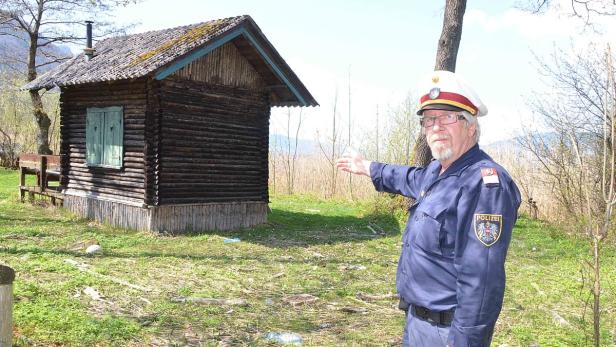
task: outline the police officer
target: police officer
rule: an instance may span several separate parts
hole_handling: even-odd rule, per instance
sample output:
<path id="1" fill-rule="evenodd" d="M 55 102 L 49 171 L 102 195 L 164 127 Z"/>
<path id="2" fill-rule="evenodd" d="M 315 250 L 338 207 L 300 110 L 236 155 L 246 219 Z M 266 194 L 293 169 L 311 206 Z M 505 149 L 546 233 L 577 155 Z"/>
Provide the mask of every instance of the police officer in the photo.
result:
<path id="1" fill-rule="evenodd" d="M 386 164 L 364 160 L 357 154 L 340 158 L 336 164 L 341 170 L 371 177 L 376 190 L 412 197 L 417 201 L 410 209 L 409 217 L 402 239 L 402 249 L 397 272 L 397 289 L 401 299 L 401 307 L 408 309 L 403 338 L 403 346 L 489 346 L 497 319 L 502 306 L 505 284 L 505 258 L 521 200 L 519 190 L 506 171 L 477 146 L 480 130 L 477 118 L 487 114 L 487 108 L 468 84 L 455 74 L 447 71 L 435 71 L 425 87 L 418 111 L 421 125 L 434 159 L 426 168 Z"/>

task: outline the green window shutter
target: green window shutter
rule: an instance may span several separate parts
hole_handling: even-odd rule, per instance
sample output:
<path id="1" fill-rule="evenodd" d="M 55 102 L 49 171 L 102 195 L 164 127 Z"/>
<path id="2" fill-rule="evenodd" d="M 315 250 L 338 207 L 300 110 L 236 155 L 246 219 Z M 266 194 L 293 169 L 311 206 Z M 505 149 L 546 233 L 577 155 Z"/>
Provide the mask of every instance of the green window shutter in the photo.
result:
<path id="1" fill-rule="evenodd" d="M 123 161 L 123 113 L 121 107 L 110 107 L 105 110 L 105 124 L 103 136 L 104 138 L 103 163 L 105 165 L 119 168 L 122 167 Z"/>
<path id="2" fill-rule="evenodd" d="M 99 165 L 102 163 L 103 135 L 102 137 L 103 128 L 104 114 L 96 109 L 88 109 L 86 119 L 86 161 L 88 165 Z"/>

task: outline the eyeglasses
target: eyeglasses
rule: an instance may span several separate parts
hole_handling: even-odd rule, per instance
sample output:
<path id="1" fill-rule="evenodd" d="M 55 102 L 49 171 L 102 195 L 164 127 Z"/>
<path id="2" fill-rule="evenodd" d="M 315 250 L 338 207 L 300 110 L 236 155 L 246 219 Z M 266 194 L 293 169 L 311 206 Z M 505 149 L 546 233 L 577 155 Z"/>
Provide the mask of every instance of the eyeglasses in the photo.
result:
<path id="1" fill-rule="evenodd" d="M 420 123 L 423 127 L 428 128 L 433 127 L 436 122 L 438 121 L 439 126 L 452 124 L 457 122 L 459 120 L 463 120 L 464 116 L 461 114 L 450 113 L 445 115 L 435 116 L 424 116 L 420 119 Z"/>

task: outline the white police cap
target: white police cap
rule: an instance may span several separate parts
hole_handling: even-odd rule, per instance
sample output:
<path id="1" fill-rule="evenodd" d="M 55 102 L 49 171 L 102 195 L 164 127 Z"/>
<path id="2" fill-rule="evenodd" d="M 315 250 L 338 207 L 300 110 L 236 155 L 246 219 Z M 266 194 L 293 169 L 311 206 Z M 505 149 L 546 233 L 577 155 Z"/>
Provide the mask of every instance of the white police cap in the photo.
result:
<path id="1" fill-rule="evenodd" d="M 476 116 L 485 116 L 488 112 L 487 106 L 481 100 L 476 93 L 461 77 L 450 71 L 438 70 L 431 74 L 430 83 L 426 84 L 421 91 L 424 95 L 420 99 L 420 104 L 417 113 L 420 116 L 424 110 L 431 109 L 460 110 L 465 110 Z"/>

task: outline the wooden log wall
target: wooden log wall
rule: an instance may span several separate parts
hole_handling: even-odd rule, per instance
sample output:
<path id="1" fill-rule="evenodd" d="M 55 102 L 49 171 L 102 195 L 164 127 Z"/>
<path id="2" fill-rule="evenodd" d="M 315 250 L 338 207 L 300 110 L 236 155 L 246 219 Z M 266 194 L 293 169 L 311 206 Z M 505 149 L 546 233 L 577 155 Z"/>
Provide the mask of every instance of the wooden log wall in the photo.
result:
<path id="1" fill-rule="evenodd" d="M 146 83 L 145 79 L 133 81 L 123 81 L 64 87 L 60 96 L 61 110 L 61 132 L 62 142 L 61 146 L 62 162 L 62 181 L 69 195 L 71 191 L 86 192 L 101 196 L 124 200 L 131 202 L 143 202 L 145 194 L 145 159 L 144 155 L 145 139 Z M 88 167 L 86 163 L 86 110 L 90 107 L 108 107 L 110 106 L 122 106 L 124 113 L 124 154 L 123 167 L 119 169 L 95 167 Z"/>
<path id="2" fill-rule="evenodd" d="M 268 202 L 268 143 L 270 106 L 267 92 L 263 90 L 255 90 L 217 85 L 180 79 L 172 76 L 162 81 L 160 94 L 162 139 L 160 147 L 161 161 L 160 165 L 159 198 L 160 204 L 176 204 L 214 202 L 249 201 Z"/>
<path id="3" fill-rule="evenodd" d="M 160 84 L 157 80 L 149 79 L 147 83 L 147 102 L 146 111 L 145 134 L 145 192 L 145 203 L 148 205 L 159 205 L 159 188 L 161 163 L 161 159 L 159 155 L 161 138 L 162 133 L 161 128 L 160 90 Z"/>

